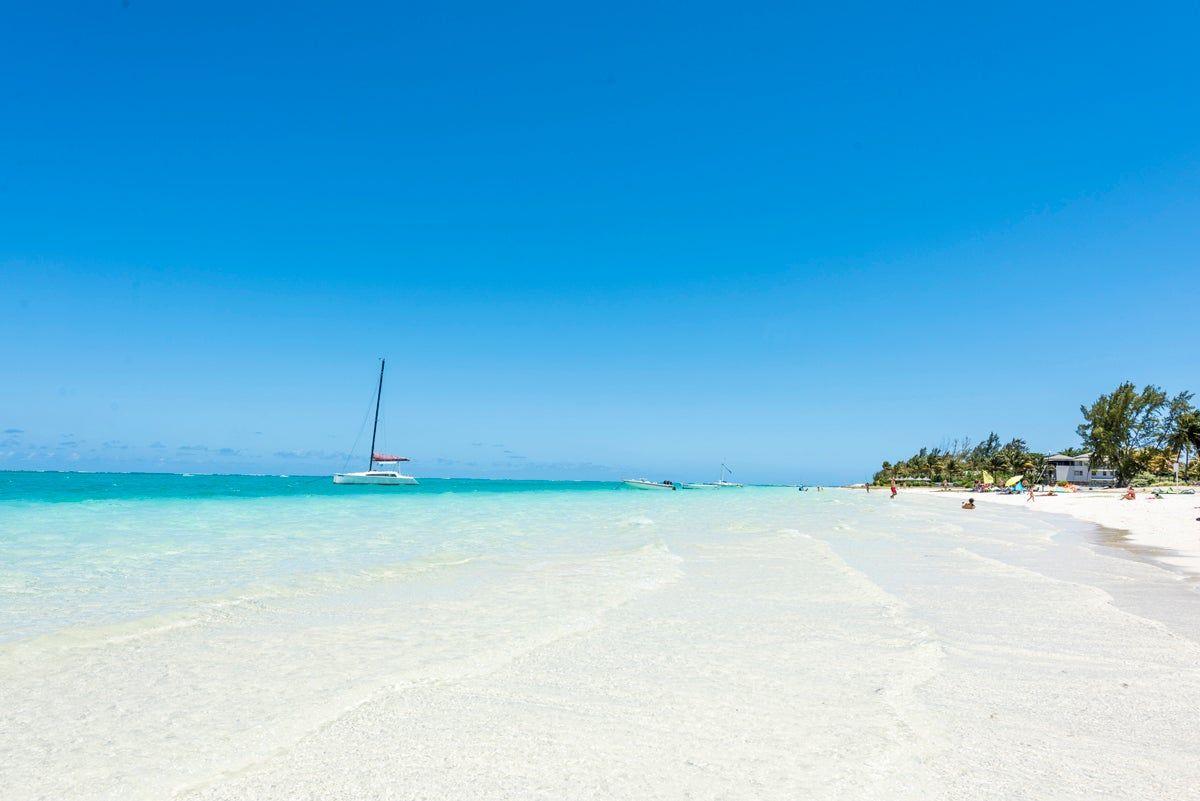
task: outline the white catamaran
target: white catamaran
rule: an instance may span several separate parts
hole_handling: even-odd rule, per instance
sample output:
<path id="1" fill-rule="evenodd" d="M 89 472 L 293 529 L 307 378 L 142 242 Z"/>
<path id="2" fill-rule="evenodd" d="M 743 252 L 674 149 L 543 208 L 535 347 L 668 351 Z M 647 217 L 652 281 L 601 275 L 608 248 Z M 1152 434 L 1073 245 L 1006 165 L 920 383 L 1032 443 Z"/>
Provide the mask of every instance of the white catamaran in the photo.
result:
<path id="1" fill-rule="evenodd" d="M 740 483 L 725 481 L 725 472 L 732 474 L 734 472 L 722 462 L 720 478 L 717 482 L 685 483 L 679 485 L 684 489 L 706 489 L 739 488 L 744 486 Z"/>
<path id="2" fill-rule="evenodd" d="M 401 473 L 397 470 L 375 470 L 375 464 L 392 465 L 411 460 L 406 457 L 377 453 L 375 449 L 385 364 L 385 360 L 381 359 L 380 371 L 376 396 L 375 412 L 368 470 L 360 472 L 338 473 L 333 476 L 333 484 L 395 486 L 418 485 L 417 479 Z"/>

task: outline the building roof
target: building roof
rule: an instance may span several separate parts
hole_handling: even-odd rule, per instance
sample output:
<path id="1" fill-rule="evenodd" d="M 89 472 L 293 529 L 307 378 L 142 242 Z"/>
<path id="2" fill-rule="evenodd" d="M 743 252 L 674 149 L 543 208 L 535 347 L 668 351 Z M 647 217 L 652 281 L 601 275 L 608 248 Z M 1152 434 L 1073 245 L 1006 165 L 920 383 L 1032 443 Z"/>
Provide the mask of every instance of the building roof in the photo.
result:
<path id="1" fill-rule="evenodd" d="M 1046 462 L 1068 461 L 1090 461 L 1091 453 L 1071 456 L 1060 453 L 1047 457 Z"/>

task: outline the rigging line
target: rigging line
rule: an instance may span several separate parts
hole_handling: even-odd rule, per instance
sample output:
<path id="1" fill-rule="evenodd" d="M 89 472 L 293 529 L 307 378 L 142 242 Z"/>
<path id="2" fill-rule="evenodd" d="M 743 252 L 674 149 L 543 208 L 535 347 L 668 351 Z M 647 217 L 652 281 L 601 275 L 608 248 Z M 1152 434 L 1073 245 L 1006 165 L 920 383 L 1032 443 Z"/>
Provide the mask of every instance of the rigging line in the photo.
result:
<path id="1" fill-rule="evenodd" d="M 358 433 L 350 450 L 347 455 L 341 472 L 345 472 L 357 448 L 358 443 L 365 429 L 365 424 L 371 413 L 371 407 L 375 397 L 375 390 L 373 389 L 368 399 L 368 403 Z"/>
<path id="2" fill-rule="evenodd" d="M 385 406 L 380 409 L 379 430 L 379 444 L 378 451 L 382 453 L 387 453 L 387 426 L 386 422 L 387 418 L 387 407 Z"/>
<path id="3" fill-rule="evenodd" d="M 376 434 L 375 439 L 376 444 L 371 455 L 373 459 L 374 452 L 387 453 L 386 440 L 386 409 L 381 394 L 378 403 L 378 416 L 375 425 L 375 430 Z M 380 393 L 382 392 L 382 388 L 380 388 Z"/>

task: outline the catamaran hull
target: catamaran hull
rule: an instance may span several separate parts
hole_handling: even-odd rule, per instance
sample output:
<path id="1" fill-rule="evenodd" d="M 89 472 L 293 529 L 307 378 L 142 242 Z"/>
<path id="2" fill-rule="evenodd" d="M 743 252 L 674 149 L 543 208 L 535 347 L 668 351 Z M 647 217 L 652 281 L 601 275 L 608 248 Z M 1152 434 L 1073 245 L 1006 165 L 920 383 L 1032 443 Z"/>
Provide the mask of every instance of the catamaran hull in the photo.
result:
<path id="1" fill-rule="evenodd" d="M 349 473 L 345 474 L 335 474 L 332 482 L 336 484 L 359 485 L 396 486 L 406 486 L 417 485 L 418 481 L 414 477 L 403 475 L 372 475 L 361 473 Z"/>

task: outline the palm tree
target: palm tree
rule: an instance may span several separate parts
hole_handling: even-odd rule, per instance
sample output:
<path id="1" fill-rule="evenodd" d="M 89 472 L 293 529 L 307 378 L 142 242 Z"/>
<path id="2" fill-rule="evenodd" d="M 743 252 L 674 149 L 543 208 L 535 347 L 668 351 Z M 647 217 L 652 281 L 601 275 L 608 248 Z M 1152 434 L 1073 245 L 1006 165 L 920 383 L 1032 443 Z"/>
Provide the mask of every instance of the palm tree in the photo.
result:
<path id="1" fill-rule="evenodd" d="M 1044 454 L 1030 452 L 1026 454 L 1026 458 L 1024 466 L 1025 475 L 1030 483 L 1041 483 L 1045 477 L 1047 465 L 1046 458 Z"/>
<path id="2" fill-rule="evenodd" d="M 1007 465 L 1006 454 L 1002 451 L 995 451 L 987 460 L 984 468 L 987 469 L 995 475 L 1004 475 L 1007 471 Z"/>
<path id="3" fill-rule="evenodd" d="M 948 453 L 943 457 L 942 464 L 943 473 L 946 480 L 953 482 L 961 470 L 962 466 L 959 457 L 954 453 Z"/>
<path id="4" fill-rule="evenodd" d="M 936 478 L 940 478 L 941 466 L 941 448 L 935 447 L 928 452 L 925 457 L 925 474 L 932 482 Z"/>
<path id="5" fill-rule="evenodd" d="M 1169 417 L 1161 441 L 1162 446 L 1175 457 L 1176 463 L 1182 454 L 1184 461 L 1183 477 L 1185 482 L 1189 481 L 1190 453 L 1193 449 L 1200 449 L 1200 413 L 1195 409 L 1187 409 Z"/>

